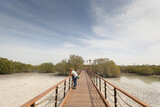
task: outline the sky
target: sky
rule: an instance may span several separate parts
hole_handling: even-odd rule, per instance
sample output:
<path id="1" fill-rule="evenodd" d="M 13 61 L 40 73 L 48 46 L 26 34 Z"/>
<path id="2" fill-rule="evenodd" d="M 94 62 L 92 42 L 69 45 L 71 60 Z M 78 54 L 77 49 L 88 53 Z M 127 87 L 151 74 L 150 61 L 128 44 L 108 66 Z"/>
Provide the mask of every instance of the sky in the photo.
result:
<path id="1" fill-rule="evenodd" d="M 46 62 L 52 62 L 54 65 L 64 59 L 68 59 L 70 55 L 77 55 L 81 56 L 86 60 L 92 60 L 99 58 L 108 58 L 114 62 L 119 65 L 136 65 L 140 64 L 160 65 L 160 0 L 0 0 L 0 57 L 8 58 L 9 60 L 18 61 L 29 64 L 37 65 Z"/>

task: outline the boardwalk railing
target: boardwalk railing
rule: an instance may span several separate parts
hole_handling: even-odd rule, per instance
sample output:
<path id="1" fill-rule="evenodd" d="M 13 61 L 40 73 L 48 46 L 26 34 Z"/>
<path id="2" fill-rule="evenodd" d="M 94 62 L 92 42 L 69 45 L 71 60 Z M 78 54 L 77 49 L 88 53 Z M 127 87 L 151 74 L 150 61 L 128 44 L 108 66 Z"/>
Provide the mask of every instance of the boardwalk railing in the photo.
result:
<path id="1" fill-rule="evenodd" d="M 20 106 L 23 107 L 36 107 L 34 106 L 39 107 L 37 106 L 42 107 L 49 107 L 47 106 L 51 107 L 50 106 L 56 107 L 59 106 L 62 101 L 65 97 L 68 92 L 69 94 L 69 91 L 73 88 L 71 88 L 73 84 L 72 80 L 72 76 L 68 76 L 68 77 L 52 87 L 48 89 L 39 95 L 29 101 L 22 105 Z M 77 73 L 80 74 L 80 71 Z"/>
<path id="2" fill-rule="evenodd" d="M 90 71 L 88 71 L 88 73 L 92 81 L 99 90 L 100 91 L 103 96 L 104 94 L 105 99 L 108 101 L 111 106 L 116 107 L 125 107 L 125 106 L 129 107 L 127 106 L 132 107 L 139 107 L 137 106 L 144 107 L 151 107 L 151 106 L 145 103 L 133 96 L 129 94 L 123 90 L 114 85 L 107 81 L 103 78 L 96 74 Z"/>

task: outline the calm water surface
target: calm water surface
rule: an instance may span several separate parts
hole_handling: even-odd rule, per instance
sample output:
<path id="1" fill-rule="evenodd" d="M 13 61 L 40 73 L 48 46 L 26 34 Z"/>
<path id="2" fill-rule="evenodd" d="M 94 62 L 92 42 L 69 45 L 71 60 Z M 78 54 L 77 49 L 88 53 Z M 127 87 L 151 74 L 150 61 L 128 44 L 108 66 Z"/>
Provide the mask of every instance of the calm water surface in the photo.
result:
<path id="1" fill-rule="evenodd" d="M 108 78 L 105 79 L 119 87 L 120 88 L 126 91 L 132 95 L 145 102 L 148 104 L 149 104 L 154 107 L 160 107 L 160 76 L 143 76 L 132 74 L 121 74 L 123 75 L 119 78 L 112 78 L 108 79 Z"/>

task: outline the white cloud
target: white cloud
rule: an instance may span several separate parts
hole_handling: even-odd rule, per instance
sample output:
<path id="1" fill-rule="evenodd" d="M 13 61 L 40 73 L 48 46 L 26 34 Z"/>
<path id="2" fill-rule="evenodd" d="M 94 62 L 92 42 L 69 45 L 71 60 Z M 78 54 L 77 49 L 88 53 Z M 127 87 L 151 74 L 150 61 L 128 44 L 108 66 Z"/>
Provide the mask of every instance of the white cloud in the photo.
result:
<path id="1" fill-rule="evenodd" d="M 127 31 L 122 30 L 124 32 L 120 32 L 126 34 L 126 36 L 129 36 L 133 38 L 133 40 L 140 41 L 147 43 L 154 43 L 159 41 L 160 39 L 160 20 L 159 21 L 160 15 L 160 8 L 158 4 L 160 4 L 160 1 L 158 0 L 150 1 L 152 0 L 135 0 L 132 4 L 126 7 L 126 10 L 128 10 L 124 13 L 115 17 L 115 20 L 117 20 L 120 22 L 116 22 L 123 26 L 122 27 Z M 117 28 L 120 29 L 121 31 L 121 26 Z"/>
<path id="2" fill-rule="evenodd" d="M 71 48 L 76 47 L 74 44 L 67 42 L 66 42 L 62 45 L 67 48 Z"/>
<path id="3" fill-rule="evenodd" d="M 122 12 L 117 14 L 117 15 L 114 14 L 113 16 L 108 14 L 105 9 L 105 5 L 99 6 L 95 4 L 94 3 L 93 11 L 97 22 L 93 27 L 93 31 L 96 35 L 100 36 L 113 38 L 113 36 L 116 36 L 116 38 L 121 37 L 130 37 L 135 40 L 139 39 L 140 40 L 147 42 L 154 41 L 152 42 L 159 41 L 156 39 L 160 39 L 160 35 L 159 37 L 160 31 L 160 19 L 159 21 L 160 15 L 160 8 L 158 4 L 160 4 L 160 1 L 158 0 L 150 1 L 152 0 L 134 0 L 132 3 L 122 8 L 124 8 Z M 106 0 L 102 1 L 105 2 L 105 1 Z"/>
<path id="4" fill-rule="evenodd" d="M 87 43 L 85 44 L 89 44 L 88 48 L 99 49 L 97 50 L 102 49 L 103 51 L 109 49 L 109 51 L 112 50 L 117 50 L 121 51 L 132 52 L 132 50 L 130 50 L 130 48 L 124 43 L 123 42 L 114 40 L 113 42 L 113 40 L 101 39 L 95 39 L 83 40 L 83 39 L 80 41 Z"/>
<path id="5" fill-rule="evenodd" d="M 96 21 L 92 28 L 93 33 L 103 39 L 97 39 L 98 37 L 95 38 L 91 37 L 90 39 L 86 40 L 82 40 L 83 42 L 88 43 L 89 47 L 95 48 L 99 50 L 100 48 L 102 53 L 108 53 L 108 55 L 104 55 L 110 57 L 114 59 L 118 59 L 122 61 L 115 60 L 121 64 L 124 62 L 130 64 L 134 63 L 141 64 L 145 63 L 154 64 L 158 63 L 160 64 L 157 60 L 157 56 L 159 56 L 160 57 L 158 50 L 159 45 L 154 48 L 153 47 L 158 44 L 159 44 L 160 38 L 160 7 L 159 8 L 160 1 L 158 0 L 150 1 L 152 0 L 134 0 L 130 3 L 121 7 L 117 7 L 121 10 L 115 14 L 113 14 L 106 10 L 106 2 L 108 2 L 104 0 L 98 1 L 100 0 L 95 0 L 93 1 L 95 2 L 91 1 L 92 12 L 91 10 L 94 20 Z M 149 56 L 153 56 L 151 61 Z M 114 10 L 114 7 L 110 8 Z M 153 53 L 154 52 L 158 52 L 157 53 Z M 152 52 L 151 51 L 152 48 Z"/>
<path id="6" fill-rule="evenodd" d="M 1 23 L 0 29 L 1 33 L 0 36 L 3 36 L 3 33 L 7 34 L 8 36 L 17 35 L 21 35 L 27 37 L 34 38 L 40 40 L 50 41 L 52 42 L 58 39 L 60 35 L 55 32 L 48 29 L 44 27 L 38 25 L 33 22 L 30 22 L 26 20 L 26 21 L 22 19 L 17 18 L 6 15 L 0 13 L 0 25 Z M 41 23 L 40 21 L 39 23 Z M 11 35 L 8 35 L 9 34 Z"/>
<path id="7" fill-rule="evenodd" d="M 159 57 L 160 53 L 160 43 L 156 45 L 154 45 L 149 47 L 150 52 L 152 52 L 158 55 Z"/>

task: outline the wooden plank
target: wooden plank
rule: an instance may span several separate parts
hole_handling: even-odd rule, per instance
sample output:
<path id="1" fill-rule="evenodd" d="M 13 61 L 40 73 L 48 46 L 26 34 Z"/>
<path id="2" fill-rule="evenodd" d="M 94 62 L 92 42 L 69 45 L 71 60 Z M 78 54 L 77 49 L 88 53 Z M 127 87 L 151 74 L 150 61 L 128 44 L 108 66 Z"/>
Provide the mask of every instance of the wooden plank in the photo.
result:
<path id="1" fill-rule="evenodd" d="M 62 106 L 66 101 L 70 94 L 72 90 L 71 88 L 61 103 L 59 107 L 63 107 Z"/>
<path id="2" fill-rule="evenodd" d="M 79 78 L 77 84 L 78 84 L 77 89 L 73 89 L 71 93 L 66 101 L 63 106 L 64 107 L 106 107 L 104 102 L 103 101 L 101 97 L 94 86 L 88 75 L 85 71 L 82 71 L 80 76 L 80 80 Z"/>
<path id="3" fill-rule="evenodd" d="M 95 87 L 100 96 L 106 105 L 108 107 L 110 107 L 110 104 L 109 103 L 102 94 L 101 92 L 95 85 L 91 79 L 90 77 L 90 79 Z"/>

